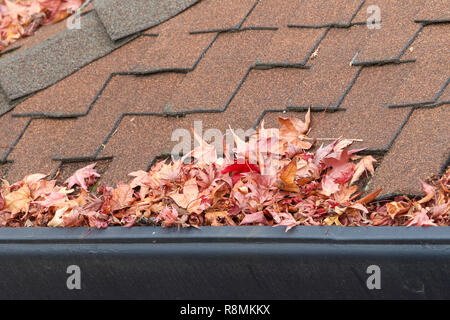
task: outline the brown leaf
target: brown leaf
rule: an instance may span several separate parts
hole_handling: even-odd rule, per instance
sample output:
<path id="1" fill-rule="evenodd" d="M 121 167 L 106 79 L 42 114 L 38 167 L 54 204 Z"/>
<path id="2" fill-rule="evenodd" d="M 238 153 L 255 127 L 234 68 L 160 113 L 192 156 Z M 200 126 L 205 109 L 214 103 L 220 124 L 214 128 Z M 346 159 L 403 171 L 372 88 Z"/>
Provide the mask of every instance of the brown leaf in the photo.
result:
<path id="1" fill-rule="evenodd" d="M 423 190 L 426 194 L 426 196 L 417 202 L 420 204 L 425 203 L 433 199 L 435 195 L 435 191 L 433 187 L 430 185 L 422 181 Z"/>
<path id="2" fill-rule="evenodd" d="M 111 210 L 114 211 L 122 209 L 130 205 L 133 201 L 133 189 L 127 184 L 118 184 L 116 190 L 115 188 L 112 192 L 111 206 Z"/>
<path id="3" fill-rule="evenodd" d="M 295 157 L 283 170 L 281 174 L 280 178 L 282 182 L 281 189 L 285 191 L 294 192 L 298 193 L 300 191 L 298 186 L 295 182 L 295 177 L 297 169 L 297 160 Z"/>
<path id="4" fill-rule="evenodd" d="M 31 203 L 31 194 L 27 184 L 24 184 L 21 188 L 16 191 L 12 192 L 5 196 L 6 207 L 8 211 L 14 214 L 21 212 L 26 213 L 28 212 L 30 201 Z"/>
<path id="5" fill-rule="evenodd" d="M 372 201 L 380 194 L 383 189 L 381 188 L 377 190 L 364 197 L 357 201 L 357 203 L 366 204 Z"/>
<path id="6" fill-rule="evenodd" d="M 362 158 L 359 162 L 355 167 L 355 171 L 352 178 L 350 182 L 350 185 L 357 181 L 360 177 L 365 171 L 369 171 L 372 175 L 374 174 L 374 170 L 373 163 L 377 161 L 370 155 Z"/>

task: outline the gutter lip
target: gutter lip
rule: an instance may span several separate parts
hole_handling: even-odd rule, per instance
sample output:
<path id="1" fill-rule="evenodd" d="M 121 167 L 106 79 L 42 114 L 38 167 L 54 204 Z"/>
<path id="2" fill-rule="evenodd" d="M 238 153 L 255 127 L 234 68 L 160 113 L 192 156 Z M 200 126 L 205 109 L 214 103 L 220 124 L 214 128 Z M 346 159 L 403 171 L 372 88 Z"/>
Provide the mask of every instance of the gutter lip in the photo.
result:
<path id="1" fill-rule="evenodd" d="M 393 245 L 425 245 L 429 244 L 450 246 L 450 227 L 350 227 L 328 226 L 298 226 L 286 232 L 284 227 L 271 227 L 263 226 L 213 227 L 205 226 L 198 229 L 186 229 L 140 226 L 131 228 L 117 227 L 111 227 L 102 230 L 83 228 L 0 228 L 0 245 L 9 244 L 28 244 L 32 245 L 41 244 L 138 244 L 146 243 L 151 244 L 169 243 L 174 244 L 203 243 L 286 243 L 297 244 L 307 243 L 328 244 Z"/>

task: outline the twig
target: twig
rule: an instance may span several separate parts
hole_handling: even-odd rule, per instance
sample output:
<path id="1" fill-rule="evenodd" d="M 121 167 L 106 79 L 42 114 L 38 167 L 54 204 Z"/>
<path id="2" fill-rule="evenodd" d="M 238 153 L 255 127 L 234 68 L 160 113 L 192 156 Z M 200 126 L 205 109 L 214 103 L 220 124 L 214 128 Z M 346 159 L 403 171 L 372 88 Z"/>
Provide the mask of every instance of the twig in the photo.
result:
<path id="1" fill-rule="evenodd" d="M 335 141 L 339 139 L 340 138 L 303 138 L 303 140 L 312 141 L 316 140 L 317 141 Z M 344 140 L 349 140 L 353 142 L 363 142 L 363 139 L 346 139 Z"/>

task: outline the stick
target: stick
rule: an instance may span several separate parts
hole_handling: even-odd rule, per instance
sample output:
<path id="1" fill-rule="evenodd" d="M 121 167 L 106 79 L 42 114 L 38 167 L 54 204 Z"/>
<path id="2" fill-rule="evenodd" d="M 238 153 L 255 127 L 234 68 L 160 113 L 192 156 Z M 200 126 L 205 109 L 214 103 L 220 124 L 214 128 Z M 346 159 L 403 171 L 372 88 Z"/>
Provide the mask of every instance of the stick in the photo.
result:
<path id="1" fill-rule="evenodd" d="M 335 141 L 339 139 L 340 138 L 303 138 L 303 140 L 312 141 L 316 140 L 319 141 Z M 346 139 L 344 140 L 349 140 L 353 142 L 363 142 L 363 139 Z"/>

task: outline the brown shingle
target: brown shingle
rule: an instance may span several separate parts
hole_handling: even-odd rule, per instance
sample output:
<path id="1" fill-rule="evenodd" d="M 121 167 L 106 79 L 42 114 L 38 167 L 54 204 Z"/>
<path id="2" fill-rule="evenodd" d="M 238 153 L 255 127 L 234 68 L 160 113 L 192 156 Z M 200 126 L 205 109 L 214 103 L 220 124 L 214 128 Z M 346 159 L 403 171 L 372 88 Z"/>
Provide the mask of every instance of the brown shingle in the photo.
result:
<path id="1" fill-rule="evenodd" d="M 400 58 L 402 51 L 420 28 L 420 26 L 413 21 L 414 17 L 422 8 L 425 2 L 424 0 L 410 0 L 399 3 L 397 1 L 385 0 L 381 0 L 374 3 L 368 1 L 364 4 L 354 21 L 365 21 L 370 17 L 375 18 L 372 14 L 368 15 L 367 10 L 369 6 L 374 5 L 379 7 L 381 18 L 380 28 L 367 29 L 371 31 L 367 34 L 367 41 L 364 47 L 362 47 L 355 61 L 356 64 L 366 64 L 395 60 Z"/>
<path id="2" fill-rule="evenodd" d="M 195 34 L 193 35 L 186 32 L 182 32 L 170 30 L 166 30 L 159 35 L 154 46 L 143 57 L 139 64 L 134 70 L 137 71 L 148 71 L 162 69 L 191 69 L 201 57 L 202 53 L 206 50 L 215 37 L 215 34 Z"/>
<path id="3" fill-rule="evenodd" d="M 385 157 L 370 184 L 371 189 L 383 188 L 383 194 L 400 193 L 413 194 L 417 194 L 421 192 L 420 180 L 424 179 L 439 172 L 450 154 L 450 150 L 448 140 L 448 134 L 450 131 L 450 109 L 447 105 L 432 109 L 419 109 L 414 111 L 407 124 L 402 131 Z"/>
<path id="4" fill-rule="evenodd" d="M 340 106 L 347 111 L 333 114 L 327 114 L 323 115 L 320 121 L 311 132 L 311 137 L 316 137 L 337 138 L 341 136 L 345 138 L 356 139 L 362 139 L 364 142 L 357 142 L 352 146 L 360 148 L 364 147 L 370 150 L 381 152 L 387 148 L 397 132 L 401 127 L 404 122 L 409 111 L 407 108 L 401 109 L 389 109 L 384 104 L 389 101 L 403 81 L 414 67 L 411 63 L 397 65 L 389 65 L 377 67 L 364 68 L 361 72 L 348 94 Z"/>
<path id="5" fill-rule="evenodd" d="M 207 1 L 202 1 L 191 8 L 172 19 L 159 26 L 148 31 L 150 33 L 161 32 L 159 31 L 174 24 L 181 26 L 184 31 L 193 32 L 224 30 L 235 28 L 242 22 L 255 4 L 255 0 L 230 0 L 226 1 L 218 0 L 209 0 Z"/>
<path id="6" fill-rule="evenodd" d="M 291 104 L 295 106 L 324 106 L 337 104 L 356 75 L 358 71 L 357 67 L 350 66 L 351 61 L 363 41 L 364 43 L 367 30 L 364 26 L 358 26 L 347 29 L 331 29 L 319 45 L 314 58 L 310 60 L 311 69 L 306 71 L 301 83 L 296 94 L 292 99 Z"/>
<path id="7" fill-rule="evenodd" d="M 305 64 L 309 56 L 312 52 L 311 51 L 321 38 L 324 33 L 324 30 L 318 29 L 303 29 L 282 27 L 276 32 L 275 32 L 270 44 L 264 49 L 259 59 L 259 63 L 284 63 Z"/>
<path id="8" fill-rule="evenodd" d="M 120 48 L 109 55 L 90 64 L 46 90 L 39 92 L 19 105 L 13 110 L 14 114 L 35 114 L 43 113 L 55 115 L 61 115 L 82 114 L 86 112 L 89 106 L 112 72 L 129 71 L 139 63 L 147 53 L 156 40 L 152 37 L 141 37 Z"/>
<path id="9" fill-rule="evenodd" d="M 432 22 L 445 21 L 450 21 L 450 8 L 448 0 L 429 0 L 424 8 L 415 16 L 415 21 L 420 22 L 428 23 Z"/>
<path id="10" fill-rule="evenodd" d="M 317 0 L 313 1 L 303 1 L 297 8 L 294 16 L 290 19 L 289 23 L 292 25 L 308 27 L 340 26 L 348 25 L 350 22 L 354 14 L 356 14 L 359 7 L 363 1 L 359 0 L 349 0 L 337 1 L 332 3 L 326 0 Z"/>
<path id="11" fill-rule="evenodd" d="M 59 161 L 53 161 L 52 158 L 66 145 L 67 141 L 74 138 L 74 136 L 68 136 L 69 129 L 73 124 L 75 120 L 60 120 L 40 119 L 38 120 L 33 120 L 16 146 L 9 156 L 8 159 L 13 161 L 7 175 L 8 181 L 18 181 L 28 174 L 34 173 L 53 174 L 59 165 Z"/>
<path id="12" fill-rule="evenodd" d="M 64 158 L 75 158 L 92 156 L 101 145 L 123 113 L 144 112 L 162 112 L 173 91 L 185 75 L 179 74 L 160 74 L 143 77 L 129 76 L 117 76 L 111 79 L 107 86 L 86 117 L 77 118 L 73 123 L 68 135 L 78 137 L 78 139 L 67 139 L 67 143 L 61 150 L 63 151 L 57 156 Z"/>
<path id="13" fill-rule="evenodd" d="M 243 28 L 250 27 L 284 27 L 288 25 L 289 19 L 293 16 L 301 2 L 301 0 L 260 0 L 258 4 L 242 26 Z"/>
<path id="14" fill-rule="evenodd" d="M 221 34 L 200 62 L 194 71 L 188 74 L 179 88 L 170 101 L 170 107 L 172 111 L 180 111 L 200 109 L 202 110 L 211 109 L 221 109 L 225 107 L 251 66 L 256 60 L 262 49 L 269 44 L 273 35 L 273 31 L 246 31 L 244 32 Z"/>
<path id="15" fill-rule="evenodd" d="M 413 43 L 405 56 L 405 59 L 416 59 L 415 67 L 393 97 L 389 104 L 396 105 L 410 104 L 433 101 L 440 90 L 450 76 L 450 52 L 448 49 L 448 43 L 450 43 L 450 26 L 446 25 L 431 25 L 424 28 L 423 30 Z"/>
<path id="16" fill-rule="evenodd" d="M 170 153 L 176 142 L 171 142 L 171 135 L 174 130 L 182 128 L 190 131 L 194 125 L 194 121 L 202 121 L 204 131 L 211 128 L 219 129 L 223 133 L 229 128 L 246 130 L 254 126 L 264 111 L 272 109 L 283 109 L 290 95 L 294 92 L 303 70 L 295 69 L 273 69 L 269 70 L 256 70 L 252 71 L 233 101 L 225 112 L 209 114 L 194 114 L 181 118 L 168 118 L 152 116 L 144 117 L 129 116 L 123 119 L 116 134 L 111 138 L 99 156 L 115 156 L 103 180 L 115 183 L 121 180 L 126 180 L 126 176 L 129 172 L 140 169 L 145 169 L 156 156 L 166 153 Z M 263 86 L 267 90 L 260 90 Z"/>
<path id="17" fill-rule="evenodd" d="M 5 161 L 8 154 L 11 149 L 7 147 L 13 146 L 15 142 L 20 136 L 26 125 L 29 119 L 20 119 L 11 117 L 11 112 L 0 117 L 0 126 L 1 130 L 0 139 L 0 163 Z"/>

